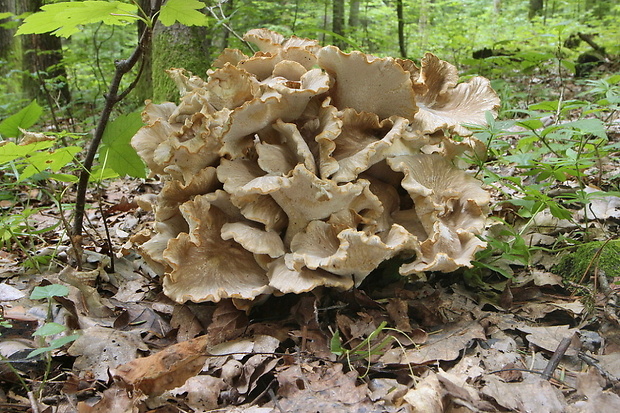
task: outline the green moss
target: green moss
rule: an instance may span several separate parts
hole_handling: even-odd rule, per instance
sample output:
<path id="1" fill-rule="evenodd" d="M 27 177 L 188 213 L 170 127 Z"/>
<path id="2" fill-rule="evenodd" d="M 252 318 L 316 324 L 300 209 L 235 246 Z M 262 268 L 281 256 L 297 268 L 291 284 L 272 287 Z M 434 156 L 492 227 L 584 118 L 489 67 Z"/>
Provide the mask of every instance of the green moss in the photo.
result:
<path id="1" fill-rule="evenodd" d="M 167 27 L 157 24 L 154 36 L 152 54 L 152 76 L 153 98 L 155 102 L 170 101 L 178 101 L 179 91 L 174 83 L 164 71 L 170 68 L 183 68 L 204 79 L 210 62 L 207 57 L 208 51 L 206 39 L 206 29 L 202 27 L 188 27 L 177 24 Z"/>
<path id="2" fill-rule="evenodd" d="M 606 243 L 600 241 L 587 243 L 580 246 L 573 252 L 566 255 L 561 259 L 560 263 L 553 267 L 552 271 L 560 275 L 566 280 L 575 281 L 579 282 L 586 272 L 590 275 L 594 274 L 596 269 L 600 271 L 604 271 L 608 277 L 616 277 L 620 276 L 620 240 L 614 240 Z"/>

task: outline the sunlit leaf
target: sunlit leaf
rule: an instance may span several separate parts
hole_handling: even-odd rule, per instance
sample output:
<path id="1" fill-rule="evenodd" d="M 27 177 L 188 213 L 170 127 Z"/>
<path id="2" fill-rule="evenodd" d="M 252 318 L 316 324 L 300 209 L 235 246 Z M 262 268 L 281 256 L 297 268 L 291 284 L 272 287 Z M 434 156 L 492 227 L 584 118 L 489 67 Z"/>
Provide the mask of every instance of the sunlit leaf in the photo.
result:
<path id="1" fill-rule="evenodd" d="M 26 145 L 18 145 L 12 142 L 7 142 L 3 145 L 0 146 L 0 165 L 26 156 L 39 150 L 47 149 L 55 143 L 51 141 L 44 141 L 42 142 L 38 142 Z"/>
<path id="2" fill-rule="evenodd" d="M 32 336 L 43 336 L 45 337 L 58 334 L 66 330 L 66 327 L 60 324 L 53 322 L 46 323 L 35 331 Z"/>
<path id="3" fill-rule="evenodd" d="M 84 1 L 82 2 L 62 2 L 45 5 L 41 7 L 41 11 L 28 16 L 17 30 L 16 35 L 42 33 L 50 32 L 57 36 L 68 37 L 79 31 L 81 25 L 101 22 L 108 25 L 125 25 L 135 18 L 136 7 L 134 5 L 117 1 Z"/>
<path id="4" fill-rule="evenodd" d="M 11 116 L 0 122 L 0 135 L 7 137 L 17 137 L 20 133 L 19 128 L 26 129 L 33 125 L 40 117 L 43 110 L 34 99 L 29 105 L 21 110 L 16 114 Z"/>
<path id="5" fill-rule="evenodd" d="M 180 23 L 187 26 L 203 26 L 207 24 L 207 16 L 199 10 L 205 8 L 205 4 L 203 2 L 196 0 L 168 0 L 161 8 L 159 20 L 164 25 L 169 26 L 178 21 Z"/>
<path id="6" fill-rule="evenodd" d="M 68 147 L 60 148 L 54 151 L 45 151 L 37 153 L 27 158 L 25 161 L 27 165 L 21 173 L 19 179 L 21 181 L 43 171 L 48 170 L 56 172 L 73 161 L 75 155 L 81 151 L 82 149 L 78 147 L 72 146 Z"/>

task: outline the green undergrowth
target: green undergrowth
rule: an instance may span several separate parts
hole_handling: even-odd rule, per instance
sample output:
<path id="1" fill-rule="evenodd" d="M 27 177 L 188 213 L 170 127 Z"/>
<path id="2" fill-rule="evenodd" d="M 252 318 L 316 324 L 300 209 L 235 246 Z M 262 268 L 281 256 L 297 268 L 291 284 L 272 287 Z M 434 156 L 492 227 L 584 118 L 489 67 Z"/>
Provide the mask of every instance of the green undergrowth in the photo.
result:
<path id="1" fill-rule="evenodd" d="M 532 257 L 539 253 L 555 256 L 566 250 L 574 250 L 576 245 L 598 245 L 588 242 L 597 240 L 591 230 L 593 222 L 600 219 L 588 212 L 594 202 L 620 196 L 620 175 L 611 173 L 604 174 L 604 163 L 617 156 L 620 151 L 620 142 L 612 138 L 611 126 L 620 109 L 620 75 L 616 74 L 603 79 L 586 81 L 583 86 L 585 90 L 573 99 L 562 99 L 537 102 L 518 112 L 516 119 L 494 120 L 489 114 L 486 127 L 473 126 L 474 134 L 487 145 L 486 157 L 468 159 L 477 169 L 477 175 L 495 195 L 491 229 L 482 236 L 489 246 L 477 254 L 473 269 L 466 270 L 466 277 L 480 281 L 490 273 L 498 273 L 510 279 L 517 269 L 532 265 Z M 546 212 L 557 222 L 567 222 L 570 230 L 560 230 L 552 244 L 531 243 L 531 234 L 537 232 L 537 218 Z M 614 234 L 604 234 L 602 238 L 614 239 Z M 608 275 L 617 274 L 611 265 Z M 583 273 L 585 267 L 579 266 L 575 271 Z M 578 276 L 571 271 L 570 277 Z M 607 251 L 602 260 L 606 262 Z"/>

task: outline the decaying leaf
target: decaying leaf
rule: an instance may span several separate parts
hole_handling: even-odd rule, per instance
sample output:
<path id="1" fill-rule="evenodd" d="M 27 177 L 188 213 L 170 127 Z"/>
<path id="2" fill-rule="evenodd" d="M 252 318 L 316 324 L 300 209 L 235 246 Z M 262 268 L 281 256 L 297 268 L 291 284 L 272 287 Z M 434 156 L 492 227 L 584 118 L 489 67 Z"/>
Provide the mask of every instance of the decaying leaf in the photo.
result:
<path id="1" fill-rule="evenodd" d="M 440 360 L 444 360 L 448 361 L 457 359 L 461 351 L 467 347 L 471 340 L 478 339 L 484 339 L 486 336 L 483 328 L 479 323 L 475 322 L 462 322 L 445 326 L 436 332 L 429 335 L 427 342 L 418 348 L 408 349 L 403 352 L 402 349 L 393 349 L 388 351 L 385 355 L 381 357 L 381 361 L 385 363 L 414 364 L 423 364 Z"/>
<path id="2" fill-rule="evenodd" d="M 282 397 L 278 404 L 286 411 L 303 411 L 307 412 L 318 411 L 327 413 L 352 412 L 381 412 L 380 408 L 374 407 L 367 395 L 366 385 L 357 385 L 356 381 L 357 375 L 354 371 L 343 373 L 341 363 L 329 366 L 323 366 L 303 364 L 304 365 L 293 365 L 278 373 L 278 381 L 280 385 L 278 395 Z"/>
<path id="3" fill-rule="evenodd" d="M 490 375 L 485 377 L 486 384 L 481 390 L 483 394 L 494 399 L 497 403 L 506 408 L 519 412 L 562 413 L 566 411 L 566 403 L 560 391 L 553 386 L 548 381 L 532 375 L 527 379 L 522 382 L 516 383 L 504 383 L 500 378 Z"/>
<path id="4" fill-rule="evenodd" d="M 71 346 L 68 350 L 69 354 L 77 357 L 73 367 L 84 373 L 91 372 L 97 380 L 107 381 L 109 377 L 108 371 L 121 365 L 136 359 L 138 350 L 147 351 L 148 347 L 144 343 L 141 338 L 139 333 L 125 332 L 114 329 L 102 327 L 92 327 L 84 330 L 82 334 Z"/>
<path id="5" fill-rule="evenodd" d="M 170 346 L 161 351 L 150 356 L 136 359 L 111 370 L 112 377 L 122 386 L 134 392 L 138 391 L 149 396 L 158 395 L 166 391 L 183 385 L 187 379 L 196 375 L 202 368 L 208 356 L 208 347 L 214 344 L 211 338 L 207 334 L 193 339 Z"/>

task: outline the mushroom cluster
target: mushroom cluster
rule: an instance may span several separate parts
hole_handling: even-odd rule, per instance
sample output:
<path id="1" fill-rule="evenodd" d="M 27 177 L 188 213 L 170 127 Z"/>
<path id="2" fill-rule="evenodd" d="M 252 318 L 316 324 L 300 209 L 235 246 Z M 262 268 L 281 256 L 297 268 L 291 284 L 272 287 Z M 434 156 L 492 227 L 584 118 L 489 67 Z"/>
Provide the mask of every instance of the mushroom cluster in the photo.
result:
<path id="1" fill-rule="evenodd" d="M 487 79 L 477 76 L 459 85 L 456 67 L 427 53 L 419 66 L 406 59 L 380 58 L 359 52 L 344 53 L 334 46 L 320 47 L 317 41 L 295 37 L 287 38 L 266 29 L 253 29 L 244 36 L 261 50 L 251 57 L 229 48 L 216 59 L 206 81 L 179 68 L 168 71 L 181 91 L 180 103 L 147 104 L 143 116 L 146 125 L 132 138 L 132 144 L 149 168 L 165 182 L 159 195 L 141 199 L 141 207 L 154 210 L 154 230 L 134 236 L 142 255 L 162 277 L 164 293 L 177 302 L 219 301 L 224 298 L 251 300 L 262 294 L 302 293 L 323 286 L 345 290 L 360 284 L 380 263 L 395 257 L 402 258 L 401 275 L 430 271 L 450 272 L 470 264 L 475 252 L 486 245 L 478 238 L 488 212 L 489 196 L 478 181 L 459 166 L 459 157 L 466 152 L 484 154 L 484 147 L 464 125 L 485 123 L 485 111 L 495 112 L 500 102 Z"/>

